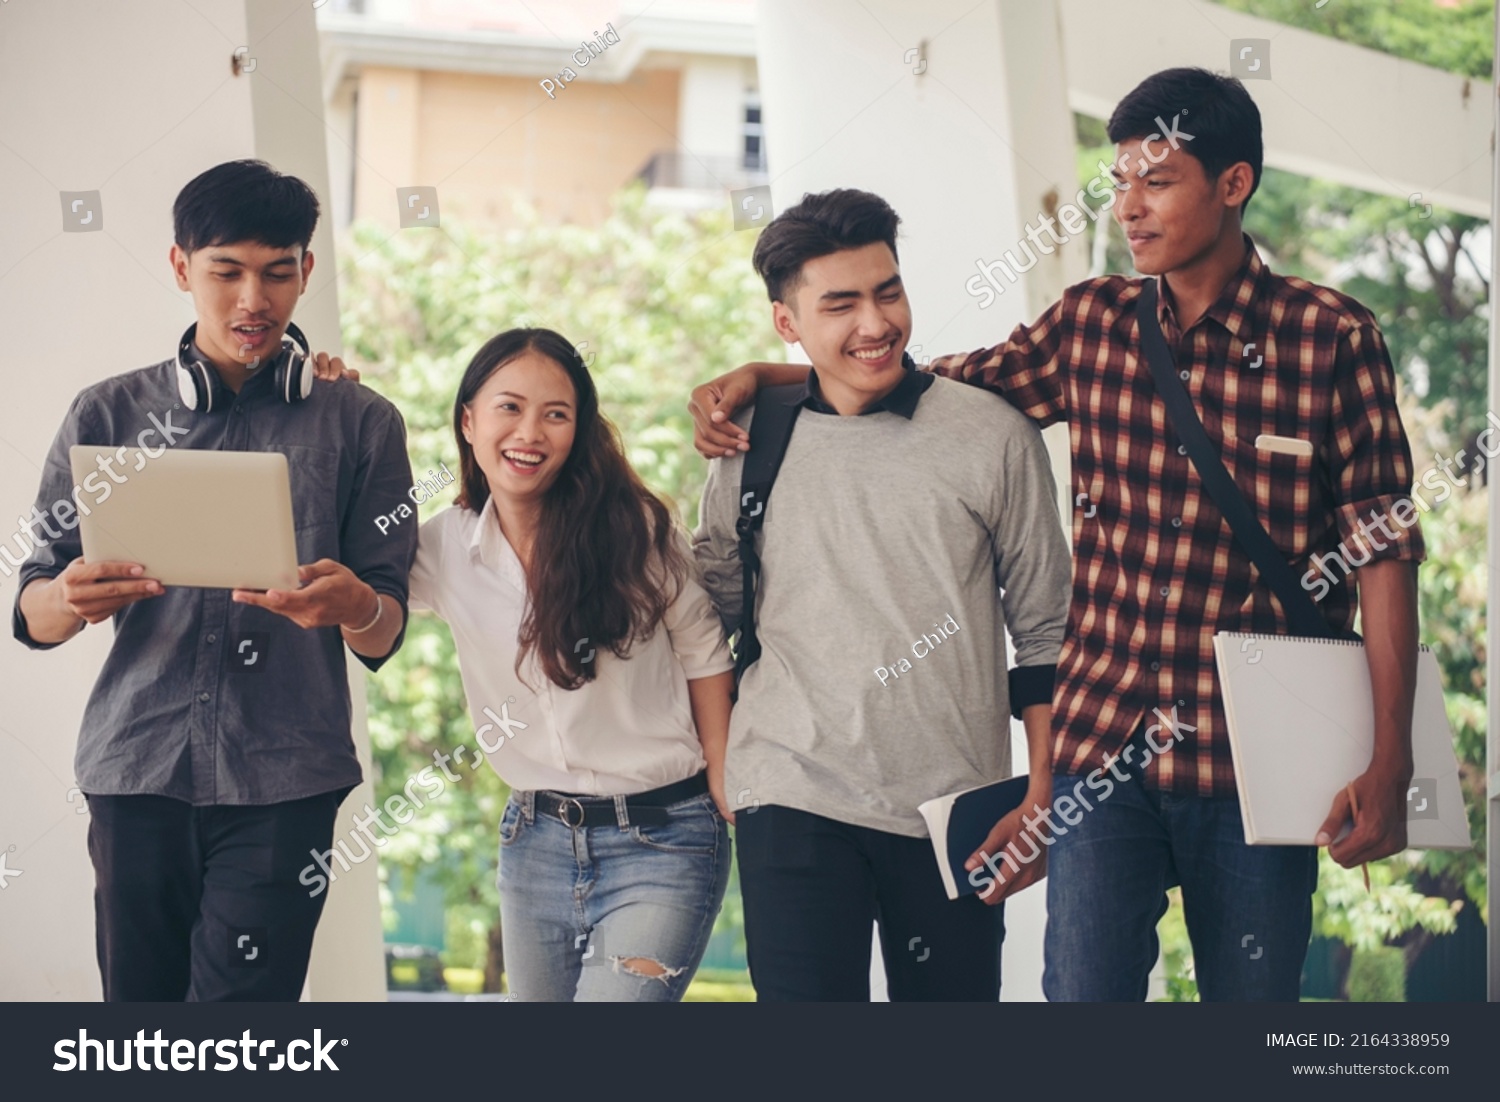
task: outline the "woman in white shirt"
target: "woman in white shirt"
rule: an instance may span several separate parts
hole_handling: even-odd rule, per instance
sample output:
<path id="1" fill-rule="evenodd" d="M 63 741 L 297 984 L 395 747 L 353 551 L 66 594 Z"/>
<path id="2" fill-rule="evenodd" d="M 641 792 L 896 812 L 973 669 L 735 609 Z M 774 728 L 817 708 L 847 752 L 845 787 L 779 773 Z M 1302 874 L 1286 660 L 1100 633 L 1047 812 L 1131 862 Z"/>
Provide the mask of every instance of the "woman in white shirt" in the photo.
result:
<path id="1" fill-rule="evenodd" d="M 453 411 L 462 483 L 457 503 L 423 525 L 411 581 L 412 606 L 431 608 L 450 624 L 478 744 L 512 792 L 500 825 L 500 892 L 504 954 L 510 991 L 527 1001 L 678 1001 L 700 962 L 725 890 L 731 859 L 723 776 L 733 665 L 716 612 L 694 577 L 690 548 L 668 509 L 630 469 L 614 426 L 600 413 L 594 384 L 572 344 L 550 329 L 513 329 L 485 343 L 467 368 Z"/>

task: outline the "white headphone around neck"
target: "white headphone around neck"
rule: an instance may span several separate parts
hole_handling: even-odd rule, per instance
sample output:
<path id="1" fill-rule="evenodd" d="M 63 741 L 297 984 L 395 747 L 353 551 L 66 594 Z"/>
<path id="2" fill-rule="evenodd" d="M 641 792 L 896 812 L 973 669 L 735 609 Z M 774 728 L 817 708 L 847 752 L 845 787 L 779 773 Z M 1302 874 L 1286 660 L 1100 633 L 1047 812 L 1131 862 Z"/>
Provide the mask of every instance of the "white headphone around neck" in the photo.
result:
<path id="1" fill-rule="evenodd" d="M 306 399 L 310 394 L 315 377 L 314 365 L 309 354 L 309 345 L 304 333 L 294 324 L 288 323 L 281 344 L 282 355 L 274 370 L 273 385 L 285 403 L 294 404 Z M 214 404 L 213 367 L 191 353 L 196 331 L 196 322 L 184 334 L 179 343 L 176 360 L 179 394 L 187 410 L 211 412 Z"/>

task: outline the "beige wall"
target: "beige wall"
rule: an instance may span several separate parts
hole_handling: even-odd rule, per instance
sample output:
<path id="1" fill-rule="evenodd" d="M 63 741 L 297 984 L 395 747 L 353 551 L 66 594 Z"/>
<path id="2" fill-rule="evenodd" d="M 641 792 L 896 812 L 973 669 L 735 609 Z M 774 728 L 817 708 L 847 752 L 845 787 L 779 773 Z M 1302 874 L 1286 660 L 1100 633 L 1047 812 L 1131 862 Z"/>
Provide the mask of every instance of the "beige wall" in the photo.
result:
<path id="1" fill-rule="evenodd" d="M 594 224 L 606 215 L 610 197 L 639 171 L 652 154 L 676 147 L 680 75 L 674 70 L 641 70 L 620 84 L 576 80 L 549 99 L 536 79 L 370 67 L 360 73 L 357 100 L 355 218 L 371 218 L 394 229 L 397 224 L 396 187 L 437 186 L 441 216 L 495 224 L 508 223 L 515 199 L 526 198 L 545 220 Z"/>

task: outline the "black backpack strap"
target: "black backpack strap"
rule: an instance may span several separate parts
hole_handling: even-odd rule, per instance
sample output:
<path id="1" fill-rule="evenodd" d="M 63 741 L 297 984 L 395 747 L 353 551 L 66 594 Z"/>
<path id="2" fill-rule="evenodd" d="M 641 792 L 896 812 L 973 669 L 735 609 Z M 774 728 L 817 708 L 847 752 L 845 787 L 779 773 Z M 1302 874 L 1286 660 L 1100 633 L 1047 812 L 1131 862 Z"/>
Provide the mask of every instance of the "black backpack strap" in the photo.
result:
<path id="1" fill-rule="evenodd" d="M 737 683 L 744 670 L 760 657 L 760 647 L 755 633 L 754 614 L 760 562 L 756 546 L 756 535 L 763 523 L 765 508 L 801 406 L 790 402 L 793 393 L 802 389 L 804 384 L 792 384 L 759 389 L 756 397 L 755 412 L 750 428 L 750 448 L 745 457 L 741 473 L 739 517 L 737 521 L 738 553 L 742 566 L 742 609 L 735 653 L 735 677 Z"/>
<path id="2" fill-rule="evenodd" d="M 1279 599 L 1288 616 L 1293 634 L 1317 637 L 1336 636 L 1249 505 L 1207 435 L 1191 399 L 1176 373 L 1173 355 L 1162 332 L 1157 314 L 1157 278 L 1151 277 L 1144 282 L 1136 313 L 1145 355 L 1170 423 L 1187 451 L 1211 499 L 1215 502 L 1237 539 Z"/>

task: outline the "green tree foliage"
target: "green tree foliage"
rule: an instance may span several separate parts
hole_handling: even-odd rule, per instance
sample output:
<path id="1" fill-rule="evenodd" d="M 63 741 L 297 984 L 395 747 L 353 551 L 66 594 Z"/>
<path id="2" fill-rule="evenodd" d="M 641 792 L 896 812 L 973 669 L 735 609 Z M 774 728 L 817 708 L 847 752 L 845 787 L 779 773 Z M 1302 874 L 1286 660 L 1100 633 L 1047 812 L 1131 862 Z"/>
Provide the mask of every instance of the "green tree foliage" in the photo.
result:
<path id="1" fill-rule="evenodd" d="M 1309 0 L 1214 0 L 1221 6 L 1424 64 L 1428 66 L 1488 81 L 1493 63 L 1494 11 L 1488 0 L 1469 0 L 1449 6 L 1429 0 L 1332 0 L 1320 7 Z"/>
<path id="2" fill-rule="evenodd" d="M 692 385 L 748 360 L 781 358 L 781 343 L 771 329 L 764 289 L 749 264 L 754 235 L 734 231 L 723 211 L 691 216 L 652 210 L 638 189 L 623 194 L 610 218 L 598 228 L 544 225 L 531 218 L 508 232 L 474 230 L 446 221 L 440 230 L 387 231 L 369 224 L 353 227 L 346 253 L 357 258 L 345 273 L 343 329 L 349 365 L 361 369 L 364 382 L 396 402 L 406 419 L 414 472 L 459 470 L 451 420 L 457 387 L 469 359 L 484 341 L 510 326 L 545 326 L 572 340 L 592 367 L 604 411 L 620 429 L 631 461 L 648 484 L 678 505 L 686 523 L 693 524 L 707 465 L 693 452 L 686 400 Z M 468 949 L 450 963 L 486 967 L 485 988 L 497 991 L 500 973 L 495 833 L 508 791 L 478 754 L 450 633 L 435 616 L 413 614 L 403 649 L 368 683 L 369 723 L 379 799 L 401 791 L 411 777 L 434 764 L 433 752 L 463 756 L 443 764 L 457 778 L 382 850 L 381 860 L 387 903 L 406 878 L 425 868 L 445 886 L 451 945 Z M 451 489 L 420 508 L 423 520 L 451 504 Z"/>
<path id="3" fill-rule="evenodd" d="M 1467 898 L 1488 923 L 1489 910 L 1486 886 L 1486 837 L 1485 833 L 1487 704 L 1485 700 L 1487 571 L 1486 551 L 1489 510 L 1486 496 L 1477 485 L 1448 499 L 1423 517 L 1422 527 L 1429 557 L 1420 569 L 1419 603 L 1423 642 L 1433 648 L 1442 672 L 1448 715 L 1452 726 L 1474 847 L 1466 851 L 1426 851 L 1411 876 L 1421 891 L 1453 900 Z M 1419 472 L 1429 468 L 1423 448 L 1414 442 Z M 1407 422 L 1421 430 L 1419 415 L 1410 415 Z"/>
<path id="4" fill-rule="evenodd" d="M 1382 944 L 1368 949 L 1355 950 L 1352 956 L 1347 981 L 1348 996 L 1351 1002 L 1389 1002 L 1406 1001 L 1405 962 L 1399 949 Z"/>
<path id="5" fill-rule="evenodd" d="M 1409 857 L 1399 856 L 1369 865 L 1370 889 L 1364 887 L 1364 873 L 1360 868 L 1346 869 L 1336 863 L 1323 851 L 1320 856 L 1319 889 L 1314 900 L 1314 929 L 1319 935 L 1338 939 L 1356 950 L 1376 948 L 1418 927 L 1433 933 L 1451 933 L 1455 927 L 1457 912 L 1461 903 L 1425 896 L 1404 879 L 1404 864 L 1411 864 Z"/>

